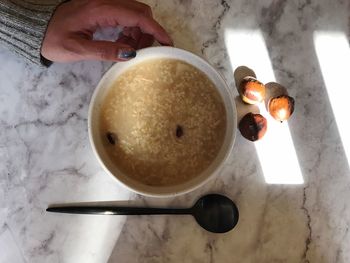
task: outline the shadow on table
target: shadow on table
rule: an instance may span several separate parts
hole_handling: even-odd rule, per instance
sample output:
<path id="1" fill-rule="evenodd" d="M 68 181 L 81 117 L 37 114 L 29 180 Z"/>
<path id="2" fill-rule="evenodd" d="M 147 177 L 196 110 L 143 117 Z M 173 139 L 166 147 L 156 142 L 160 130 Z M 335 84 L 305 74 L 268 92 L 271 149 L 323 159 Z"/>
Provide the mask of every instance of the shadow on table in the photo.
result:
<path id="1" fill-rule="evenodd" d="M 290 199 L 297 198 L 301 191 L 286 191 L 273 191 L 259 195 L 259 200 L 252 201 L 257 197 L 251 192 L 248 197 L 236 192 L 236 197 L 230 195 L 228 188 L 225 192 L 214 190 L 229 196 L 238 203 L 241 216 L 238 224 L 235 229 L 225 234 L 216 234 L 210 233 L 200 228 L 191 216 L 128 216 L 108 260 L 109 263 L 146 262 L 225 262 L 229 259 L 233 262 L 301 262 L 300 259 L 306 259 L 306 251 L 311 248 L 305 246 L 303 241 L 309 238 L 303 210 L 291 203 Z M 198 191 L 194 193 L 183 197 L 175 203 L 182 202 L 186 208 L 194 203 L 187 200 L 190 195 L 193 200 L 197 199 Z M 207 189 L 215 189 L 216 185 L 212 181 Z M 316 262 L 325 263 L 329 261 L 320 259 Z M 168 206 L 175 206 L 174 201 L 170 201 Z M 314 252 L 311 258 L 320 258 Z"/>

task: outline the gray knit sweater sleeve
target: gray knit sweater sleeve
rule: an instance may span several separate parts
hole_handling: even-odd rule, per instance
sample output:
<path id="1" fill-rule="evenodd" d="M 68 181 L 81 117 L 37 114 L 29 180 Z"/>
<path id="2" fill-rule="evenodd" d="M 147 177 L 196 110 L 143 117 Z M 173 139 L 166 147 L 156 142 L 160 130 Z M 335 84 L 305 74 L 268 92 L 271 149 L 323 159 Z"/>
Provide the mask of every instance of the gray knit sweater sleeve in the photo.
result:
<path id="1" fill-rule="evenodd" d="M 16 53 L 24 57 L 28 60 L 39 65 L 41 62 L 41 57 L 40 52 L 42 43 L 48 23 L 55 9 L 59 3 L 64 1 L 56 0 L 0 0 L 0 44 L 5 46 Z"/>

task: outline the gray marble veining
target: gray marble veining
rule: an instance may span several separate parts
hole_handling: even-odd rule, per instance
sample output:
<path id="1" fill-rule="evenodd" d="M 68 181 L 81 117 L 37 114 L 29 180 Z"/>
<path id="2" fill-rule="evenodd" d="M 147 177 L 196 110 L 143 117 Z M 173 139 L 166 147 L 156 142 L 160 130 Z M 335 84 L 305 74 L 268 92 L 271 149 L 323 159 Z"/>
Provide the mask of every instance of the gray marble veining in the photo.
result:
<path id="1" fill-rule="evenodd" d="M 172 199 L 153 199 L 134 195 L 118 185 L 102 171 L 94 157 L 88 141 L 87 126 L 87 114 L 90 97 L 98 81 L 111 64 L 98 62 L 85 62 L 66 65 L 56 64 L 45 71 L 28 64 L 1 48 L 0 55 L 0 244 L 9 244 L 0 248 L 0 262 L 75 262 L 278 262 L 350 262 L 350 235 L 348 231 L 350 224 L 350 175 L 349 164 L 335 118 L 327 88 L 324 81 L 326 72 L 322 72 L 314 41 L 315 32 L 339 32 L 345 35 L 349 45 L 350 27 L 350 1 L 308 0 L 292 1 L 280 0 L 252 1 L 234 0 L 211 1 L 189 0 L 169 1 L 149 0 L 155 16 L 173 36 L 176 46 L 189 50 L 203 57 L 222 73 L 233 92 L 237 95 L 233 72 L 237 66 L 258 63 L 248 55 L 255 50 L 244 49 L 244 42 L 241 50 L 228 50 L 227 31 L 239 32 L 243 37 L 257 31 L 262 36 L 276 81 L 286 86 L 296 101 L 296 110 L 288 125 L 304 182 L 300 185 L 283 185 L 267 184 L 254 144 L 245 140 L 238 134 L 233 151 L 225 165 L 216 178 L 192 193 Z M 201 195 L 208 192 L 224 193 L 236 201 L 241 215 L 239 223 L 233 231 L 222 235 L 211 234 L 200 228 L 192 218 L 187 216 L 127 217 L 112 217 L 67 215 L 61 216 L 44 213 L 45 208 L 52 203 L 88 201 L 123 200 L 144 205 L 180 205 L 189 206 Z M 247 43 L 247 47 L 254 47 L 255 43 Z"/>

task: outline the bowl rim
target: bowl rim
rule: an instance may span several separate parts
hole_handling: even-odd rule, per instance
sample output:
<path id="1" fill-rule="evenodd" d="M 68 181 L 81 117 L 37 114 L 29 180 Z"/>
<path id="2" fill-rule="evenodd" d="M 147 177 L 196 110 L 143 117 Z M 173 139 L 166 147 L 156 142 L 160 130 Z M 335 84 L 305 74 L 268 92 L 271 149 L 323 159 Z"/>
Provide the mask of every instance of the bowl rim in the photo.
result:
<path id="1" fill-rule="evenodd" d="M 92 129 L 92 118 L 97 98 L 103 86 L 103 84 L 106 80 L 111 72 L 118 64 L 114 63 L 107 71 L 105 71 L 102 77 L 99 81 L 94 90 L 90 100 L 88 114 L 88 131 L 89 141 L 95 157 L 105 172 L 111 177 L 120 185 L 125 188 L 134 193 L 149 197 L 165 198 L 166 197 L 173 197 L 185 194 L 193 191 L 199 188 L 215 177 L 222 168 L 232 151 L 236 139 L 237 131 L 237 112 L 233 94 L 223 76 L 207 61 L 201 57 L 186 50 L 168 46 L 163 46 L 159 47 L 149 47 L 137 51 L 137 56 L 140 56 L 147 52 L 154 50 L 156 51 L 161 50 L 165 51 L 168 50 L 171 52 L 175 50 L 178 52 L 183 53 L 185 56 L 194 58 L 202 64 L 206 65 L 219 80 L 223 83 L 223 87 L 228 95 L 231 106 L 233 110 L 232 114 L 233 120 L 232 135 L 227 149 L 224 153 L 223 157 L 210 174 L 209 174 L 200 181 L 181 190 L 175 192 L 157 193 L 151 191 L 136 189 L 124 182 L 110 171 L 102 159 L 96 147 Z M 166 54 L 165 56 L 161 56 L 158 58 L 166 58 Z M 226 111 L 227 109 L 227 104 L 224 103 Z M 185 61 L 195 67 L 197 66 Z M 118 171 L 126 176 L 124 172 Z M 182 60 L 180 57 L 176 59 Z"/>

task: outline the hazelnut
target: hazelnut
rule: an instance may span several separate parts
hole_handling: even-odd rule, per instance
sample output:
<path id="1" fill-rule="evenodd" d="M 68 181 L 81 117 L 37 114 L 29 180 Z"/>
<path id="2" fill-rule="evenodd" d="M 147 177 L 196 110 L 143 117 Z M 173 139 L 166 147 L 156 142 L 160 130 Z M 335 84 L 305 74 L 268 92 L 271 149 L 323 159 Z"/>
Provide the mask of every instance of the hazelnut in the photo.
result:
<path id="1" fill-rule="evenodd" d="M 249 76 L 247 76 L 241 81 L 239 90 L 243 101 L 249 104 L 256 104 L 262 102 L 265 98 L 265 86 L 259 81 L 253 77 Z"/>
<path id="2" fill-rule="evenodd" d="M 267 121 L 262 115 L 258 114 L 254 114 L 250 112 L 243 117 L 239 123 L 239 129 L 242 135 L 242 136 L 251 141 L 255 141 L 260 139 L 265 135 L 267 128 Z"/>
<path id="3" fill-rule="evenodd" d="M 268 107 L 269 113 L 270 113 L 272 117 L 278 121 L 282 122 L 286 120 L 291 116 L 294 111 L 294 102 L 295 102 L 293 98 L 287 95 L 282 95 L 273 98 L 269 100 Z"/>

